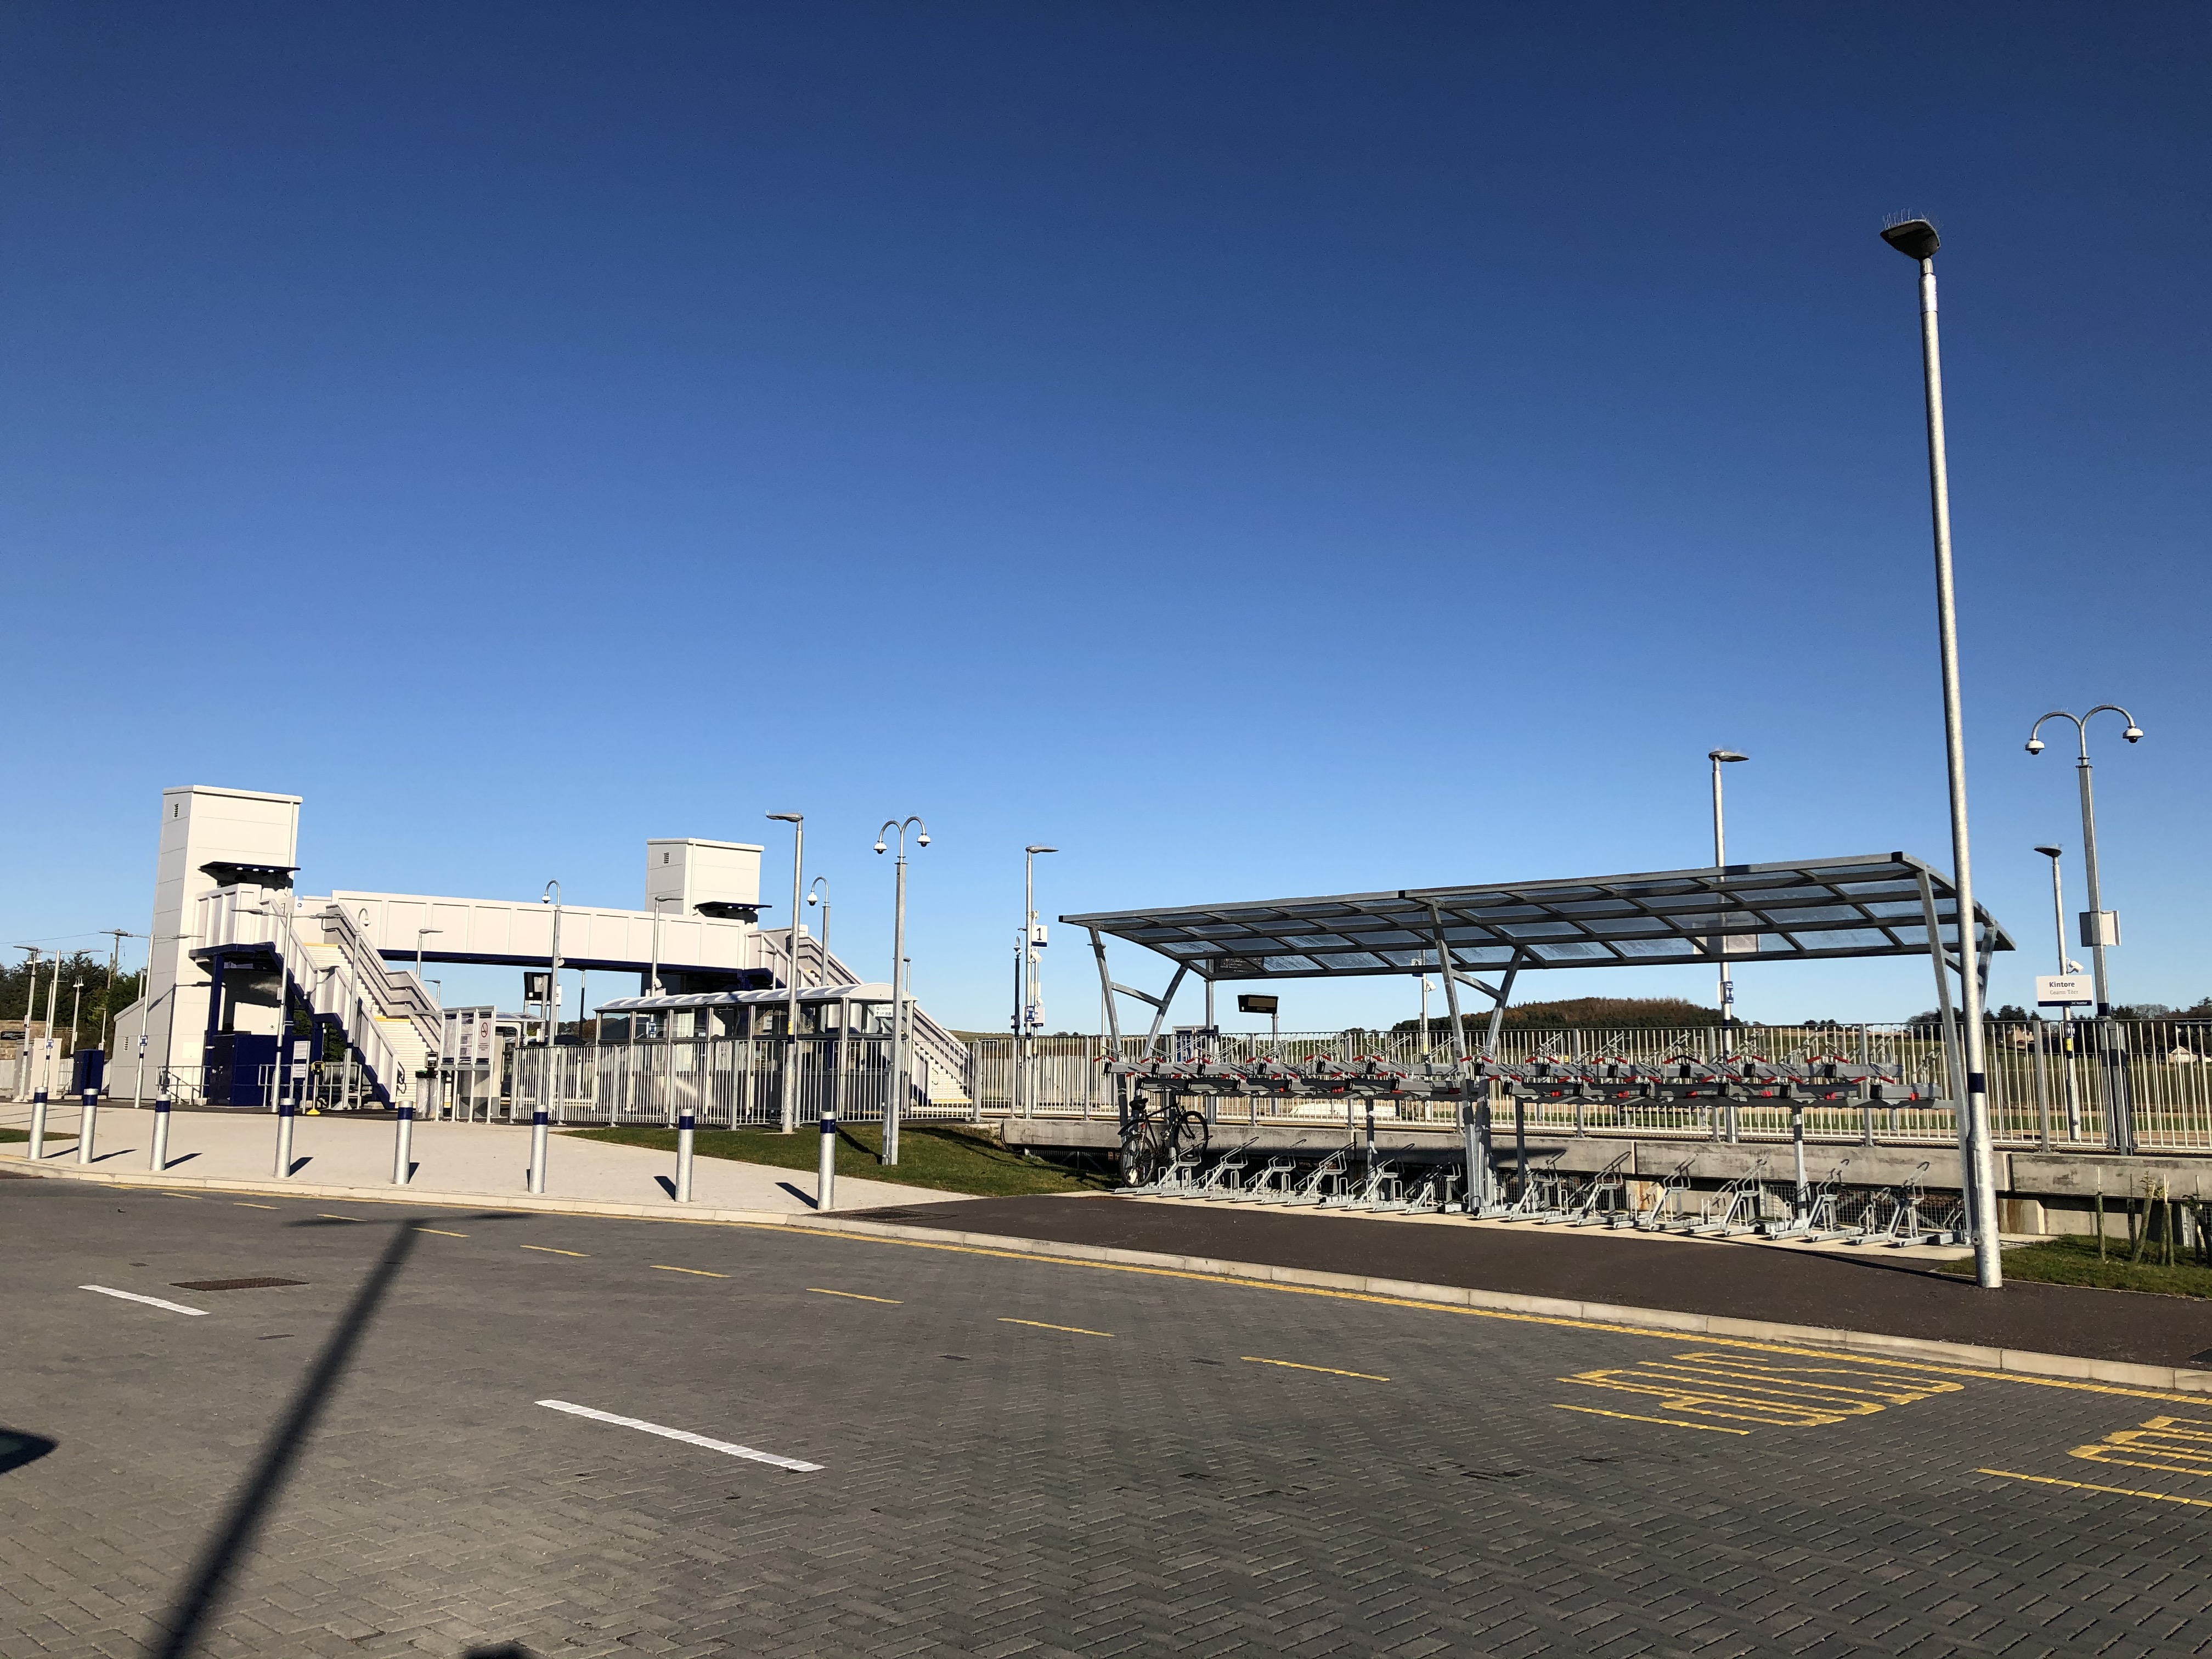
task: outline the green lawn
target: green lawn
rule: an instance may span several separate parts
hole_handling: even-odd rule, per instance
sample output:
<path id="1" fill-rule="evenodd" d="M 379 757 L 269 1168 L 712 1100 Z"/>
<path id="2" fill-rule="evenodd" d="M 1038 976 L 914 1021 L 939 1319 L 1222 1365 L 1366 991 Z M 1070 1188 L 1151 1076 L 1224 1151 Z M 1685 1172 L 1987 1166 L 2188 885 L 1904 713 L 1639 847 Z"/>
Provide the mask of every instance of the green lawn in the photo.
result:
<path id="1" fill-rule="evenodd" d="M 29 1137 L 27 1131 L 10 1128 L 0 1128 L 0 1142 L 11 1142 L 27 1141 Z"/>
<path id="2" fill-rule="evenodd" d="M 2157 1266 L 2151 1259 L 2160 1249 L 2155 1237 L 2146 1249 L 2144 1262 L 2131 1265 L 2127 1259 L 2130 1249 L 2124 1237 L 2106 1240 L 2106 1260 L 2099 1261 L 2095 1237 L 2065 1237 L 2047 1238 L 2034 1244 L 2008 1248 L 2002 1256 L 2007 1279 L 2198 1297 L 2212 1297 L 2212 1268 L 2178 1261 L 2174 1267 Z M 1946 1264 L 1943 1272 L 1971 1275 L 1974 1268 L 1972 1256 Z"/>
<path id="3" fill-rule="evenodd" d="M 877 1124 L 862 1124 L 840 1128 L 836 1169 L 840 1176 L 982 1195 L 1005 1195 L 1109 1190 L 1114 1184 L 1106 1175 L 1085 1173 L 1042 1158 L 1026 1158 L 977 1130 L 939 1124 L 901 1126 L 900 1164 L 892 1168 L 879 1164 L 880 1128 Z M 696 1131 L 696 1154 L 811 1173 L 817 1168 L 819 1132 L 811 1124 L 788 1136 L 767 1129 Z M 660 1127 L 623 1127 L 571 1131 L 574 1137 L 674 1152 L 677 1131 Z"/>

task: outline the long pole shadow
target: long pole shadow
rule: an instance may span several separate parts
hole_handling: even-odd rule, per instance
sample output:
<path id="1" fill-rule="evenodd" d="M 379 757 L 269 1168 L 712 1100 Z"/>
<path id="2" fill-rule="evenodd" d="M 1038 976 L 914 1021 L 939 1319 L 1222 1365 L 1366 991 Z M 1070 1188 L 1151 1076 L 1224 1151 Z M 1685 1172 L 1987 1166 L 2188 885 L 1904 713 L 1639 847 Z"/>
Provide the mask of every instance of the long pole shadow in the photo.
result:
<path id="1" fill-rule="evenodd" d="M 184 1659 L 197 1645 L 226 1588 L 239 1558 L 250 1547 L 383 1301 L 416 1243 L 416 1218 L 399 1222 L 391 1240 L 331 1334 L 282 1420 L 271 1431 L 256 1462 L 239 1490 L 222 1526 L 212 1539 L 174 1602 L 157 1621 L 156 1630 L 167 1632 L 154 1651 L 158 1659 Z"/>

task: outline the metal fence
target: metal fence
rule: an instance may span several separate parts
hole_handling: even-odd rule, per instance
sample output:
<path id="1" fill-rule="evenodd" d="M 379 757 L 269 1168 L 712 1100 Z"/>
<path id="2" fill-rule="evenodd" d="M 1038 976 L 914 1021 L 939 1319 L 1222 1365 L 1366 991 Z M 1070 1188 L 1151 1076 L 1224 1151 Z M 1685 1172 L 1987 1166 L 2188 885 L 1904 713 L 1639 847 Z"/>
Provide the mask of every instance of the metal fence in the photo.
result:
<path id="1" fill-rule="evenodd" d="M 2212 1021 L 1990 1022 L 1985 1056 L 1994 1142 L 2014 1149 L 2099 1149 L 2113 1144 L 2113 1102 L 2125 1101 L 2132 1118 L 2132 1146 L 2142 1152 L 2212 1152 Z M 1953 1063 L 1936 1024 L 1658 1028 L 1504 1028 L 1496 1058 L 1514 1066 L 1542 1058 L 1563 1062 L 1713 1060 L 1737 1054 L 1781 1063 L 1835 1060 L 1893 1067 L 1899 1080 L 1930 1084 L 1940 1103 L 1929 1108 L 1815 1103 L 1806 1113 L 1808 1135 L 1826 1140 L 1954 1145 Z M 1425 1052 L 1418 1033 L 1353 1030 L 1326 1033 L 1162 1035 L 1154 1050 L 1187 1060 L 1191 1042 L 1207 1042 L 1206 1059 L 1233 1064 L 1271 1058 L 1295 1064 L 1324 1055 L 1348 1061 L 1373 1057 L 1397 1066 L 1449 1059 L 1448 1022 L 1437 1021 Z M 1565 1088 L 1522 1103 L 1531 1131 L 1701 1138 L 1718 1133 L 1718 1106 L 1705 1103 L 1577 1102 Z M 1047 1117 L 1111 1115 L 1115 1110 L 1101 1036 L 1034 1038 L 1024 1110 Z M 1011 1036 L 971 1038 L 975 1105 L 983 1116 L 1007 1115 L 1016 1098 L 1014 1042 Z M 1306 1121 L 1343 1115 L 1345 1101 L 1294 1095 L 1217 1098 L 1211 1108 L 1220 1121 Z M 1789 1106 L 1754 1097 L 1734 1103 L 1740 1139 L 1787 1139 Z M 1377 1120 L 1442 1127 L 1453 1122 L 1457 1103 L 1448 1100 L 1378 1100 Z M 1125 1053 L 1142 1054 L 1143 1039 L 1124 1037 Z"/>
<path id="2" fill-rule="evenodd" d="M 529 1048 L 514 1052 L 504 1099 L 483 1109 L 512 1117 L 526 1117 L 544 1102 L 555 1124 L 673 1126 L 686 1109 L 703 1129 L 781 1123 L 786 1056 L 793 1045 L 782 1039 L 711 1039 Z M 826 1104 L 842 1122 L 882 1121 L 893 1075 L 889 1038 L 800 1038 L 797 1047 L 794 1121 L 815 1122 Z M 974 1115 L 964 1080 L 935 1075 L 926 1056 L 918 1056 L 901 1116 L 907 1121 L 967 1119 Z"/>

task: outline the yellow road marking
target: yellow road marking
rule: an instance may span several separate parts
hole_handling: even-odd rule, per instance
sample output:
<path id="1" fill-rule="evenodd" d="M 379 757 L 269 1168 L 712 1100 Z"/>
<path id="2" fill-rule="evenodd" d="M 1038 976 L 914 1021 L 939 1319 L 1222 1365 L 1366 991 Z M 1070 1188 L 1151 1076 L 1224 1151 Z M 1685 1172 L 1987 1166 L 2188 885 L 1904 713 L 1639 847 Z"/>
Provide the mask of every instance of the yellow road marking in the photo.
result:
<path id="1" fill-rule="evenodd" d="M 2143 1422 L 2138 1427 L 2111 1433 L 2103 1441 L 2074 1448 L 2069 1455 L 2080 1459 L 2197 1476 L 2212 1476 L 2212 1422 L 2160 1415 Z"/>
<path id="2" fill-rule="evenodd" d="M 2212 1500 L 2182 1497 L 2175 1495 L 2073 1481 L 2015 1472 L 1982 1468 L 1975 1472 L 1989 1475 L 2073 1489 L 2135 1497 L 2192 1506 L 2212 1508 Z"/>
<path id="3" fill-rule="evenodd" d="M 1024 1319 L 1001 1318 L 997 1322 L 1067 1333 L 1111 1338 L 1115 1334 Z"/>
<path id="4" fill-rule="evenodd" d="M 1621 1419 L 1661 1424 L 1669 1426 L 1748 1437 L 1753 1431 L 1717 1425 L 1684 1422 L 1677 1419 L 1607 1411 L 1596 1408 L 1553 1402 L 1554 1408 Z"/>
<path id="5" fill-rule="evenodd" d="M 234 1207 L 251 1207 L 261 1210 L 276 1211 L 279 1206 L 240 1201 L 234 1203 Z"/>
<path id="6" fill-rule="evenodd" d="M 1664 1329 L 1626 1323 L 1454 1305 L 1450 1304 L 1135 1264 L 1095 1261 L 1032 1252 L 843 1233 L 825 1229 L 753 1223 L 666 1218 L 678 1224 L 769 1231 L 1126 1273 L 1498 1321 L 1735 1349 L 1816 1358 L 1842 1364 L 1981 1379 L 2028 1386 L 2204 1406 L 2206 1397 L 2148 1388 L 2093 1382 L 1892 1356 L 1863 1356 L 1832 1349 Z"/>
<path id="7" fill-rule="evenodd" d="M 1241 1356 L 1244 1361 L 1336 1376 L 1387 1382 L 1390 1380 L 1387 1376 L 1285 1361 L 1254 1356 Z"/>
<path id="8" fill-rule="evenodd" d="M 416 1231 L 459 1238 L 465 1238 L 468 1235 L 427 1227 L 418 1226 L 412 1230 Z"/>
<path id="9" fill-rule="evenodd" d="M 1778 1365 L 1757 1358 L 1727 1353 L 1691 1352 L 1665 1360 L 1586 1371 L 1558 1379 L 1564 1382 L 1652 1396 L 1670 1411 L 1769 1425 L 1813 1426 L 1829 1425 L 1943 1394 L 1960 1392 L 1965 1385 L 1949 1380 L 1870 1370 L 1845 1370 L 1832 1365 Z M 1844 1383 L 1822 1380 L 1832 1377 L 1849 1378 Z"/>
<path id="10" fill-rule="evenodd" d="M 811 1293 L 825 1294 L 851 1299 L 856 1299 L 889 1305 L 903 1305 L 901 1302 L 892 1299 L 819 1287 L 807 1287 Z"/>
<path id="11" fill-rule="evenodd" d="M 663 1264 L 653 1264 L 655 1270 L 672 1271 L 692 1275 L 720 1278 L 726 1278 L 728 1275 L 711 1272 Z"/>
<path id="12" fill-rule="evenodd" d="M 519 1247 L 526 1250 L 560 1255 L 571 1257 L 582 1257 L 587 1254 L 574 1251 L 546 1247 L 523 1244 Z"/>
<path id="13" fill-rule="evenodd" d="M 166 1195 L 197 1200 L 202 1200 L 203 1194 L 175 1191 L 167 1189 L 159 1189 Z"/>

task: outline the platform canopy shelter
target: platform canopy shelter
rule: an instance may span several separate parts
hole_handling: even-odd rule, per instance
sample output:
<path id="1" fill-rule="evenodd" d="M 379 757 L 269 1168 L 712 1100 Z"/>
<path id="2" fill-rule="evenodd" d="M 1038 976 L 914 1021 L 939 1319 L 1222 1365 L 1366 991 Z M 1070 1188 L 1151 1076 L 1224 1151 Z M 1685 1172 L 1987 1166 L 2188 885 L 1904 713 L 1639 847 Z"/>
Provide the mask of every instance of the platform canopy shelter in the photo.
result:
<path id="1" fill-rule="evenodd" d="M 1116 1059 L 1121 1056 L 1115 994 L 1132 996 L 1154 1008 L 1148 1048 L 1186 975 L 1210 982 L 1442 974 L 1455 1033 L 1462 1032 L 1458 993 L 1463 984 L 1489 997 L 1493 1012 L 1486 1051 L 1494 1048 L 1504 1006 L 1521 972 L 1561 968 L 1643 967 L 1929 955 L 1956 969 L 1959 902 L 1949 878 L 1927 862 L 1899 852 L 1796 862 L 1763 863 L 1556 880 L 1491 884 L 1063 915 L 1061 921 L 1088 932 L 1099 967 Z M 1158 996 L 1114 981 L 1107 967 L 1107 937 L 1144 946 L 1176 964 L 1165 991 Z M 1982 976 L 1991 951 L 2014 948 L 2002 927 L 1978 905 L 1974 922 Z M 1938 965 L 1939 1003 L 1949 1012 L 1949 984 Z"/>

